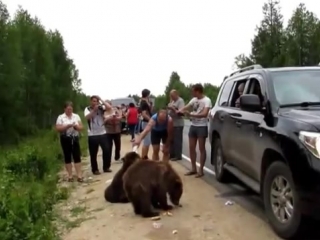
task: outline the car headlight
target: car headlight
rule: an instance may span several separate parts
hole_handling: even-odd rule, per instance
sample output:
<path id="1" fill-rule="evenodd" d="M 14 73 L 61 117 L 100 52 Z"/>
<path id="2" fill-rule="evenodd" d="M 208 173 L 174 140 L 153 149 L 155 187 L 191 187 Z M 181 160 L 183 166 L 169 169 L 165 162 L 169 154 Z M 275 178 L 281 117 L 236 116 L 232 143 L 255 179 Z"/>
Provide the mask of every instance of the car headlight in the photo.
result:
<path id="1" fill-rule="evenodd" d="M 320 133 L 311 132 L 301 131 L 299 134 L 299 139 L 314 156 L 320 159 Z"/>

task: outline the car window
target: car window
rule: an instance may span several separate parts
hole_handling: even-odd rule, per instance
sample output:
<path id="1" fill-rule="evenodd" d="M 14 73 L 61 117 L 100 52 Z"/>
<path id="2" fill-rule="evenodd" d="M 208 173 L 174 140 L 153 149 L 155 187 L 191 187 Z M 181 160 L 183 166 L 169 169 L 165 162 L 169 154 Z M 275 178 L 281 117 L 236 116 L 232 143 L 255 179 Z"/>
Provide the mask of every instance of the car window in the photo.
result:
<path id="1" fill-rule="evenodd" d="M 272 77 L 274 90 L 276 98 L 280 105 L 292 104 L 304 102 L 320 102 L 320 90 L 319 86 L 320 82 L 320 70 L 299 70 L 295 71 L 271 72 Z"/>
<path id="2" fill-rule="evenodd" d="M 218 104 L 221 106 L 227 106 L 228 104 L 228 100 L 234 83 L 233 81 L 229 81 L 225 83 L 221 91 L 221 92 Z"/>

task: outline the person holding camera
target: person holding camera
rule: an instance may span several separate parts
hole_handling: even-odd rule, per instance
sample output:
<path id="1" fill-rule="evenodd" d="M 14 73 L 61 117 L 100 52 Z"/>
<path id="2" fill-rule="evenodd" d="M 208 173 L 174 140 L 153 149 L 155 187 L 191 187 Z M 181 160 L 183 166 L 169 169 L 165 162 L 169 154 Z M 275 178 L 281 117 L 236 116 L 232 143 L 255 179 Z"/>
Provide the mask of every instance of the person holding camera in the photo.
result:
<path id="1" fill-rule="evenodd" d="M 114 143 L 115 147 L 115 161 L 119 161 L 120 159 L 121 143 L 121 130 L 122 111 L 117 108 L 118 107 L 114 107 L 104 112 L 104 120 L 106 132 L 107 140 L 107 146 L 109 150 L 108 152 L 107 159 L 108 162 L 111 162 L 113 145 Z M 112 103 L 107 101 L 107 103 L 111 104 Z"/>
<path id="2" fill-rule="evenodd" d="M 88 143 L 92 173 L 95 175 L 99 175 L 100 173 L 98 168 L 97 157 L 98 151 L 100 146 L 102 150 L 103 168 L 103 172 L 111 172 L 110 165 L 111 167 L 111 161 L 108 160 L 108 154 L 109 149 L 108 148 L 106 130 L 104 124 L 104 111 L 111 109 L 111 105 L 104 101 L 98 96 L 92 96 L 90 99 L 90 106 L 85 108 L 84 113 L 85 117 L 88 122 Z"/>
<path id="3" fill-rule="evenodd" d="M 79 138 L 79 133 L 83 128 L 83 124 L 82 126 L 81 120 L 78 114 L 73 113 L 73 106 L 72 102 L 66 102 L 64 109 L 64 113 L 58 116 L 56 123 L 56 129 L 60 134 L 60 142 L 63 152 L 66 170 L 68 174 L 68 181 L 71 182 L 73 181 L 72 168 L 72 159 L 73 157 L 74 166 L 76 171 L 77 177 L 78 182 L 83 182 L 81 167 L 81 156 Z"/>
<path id="4" fill-rule="evenodd" d="M 169 113 L 173 121 L 174 128 L 173 129 L 173 137 L 171 142 L 170 153 L 170 159 L 173 161 L 182 159 L 183 136 L 183 132 L 184 124 L 183 114 L 178 112 L 180 108 L 181 109 L 185 106 L 185 102 L 184 101 L 179 95 L 177 91 L 173 89 L 170 93 L 171 102 L 168 105 Z"/>

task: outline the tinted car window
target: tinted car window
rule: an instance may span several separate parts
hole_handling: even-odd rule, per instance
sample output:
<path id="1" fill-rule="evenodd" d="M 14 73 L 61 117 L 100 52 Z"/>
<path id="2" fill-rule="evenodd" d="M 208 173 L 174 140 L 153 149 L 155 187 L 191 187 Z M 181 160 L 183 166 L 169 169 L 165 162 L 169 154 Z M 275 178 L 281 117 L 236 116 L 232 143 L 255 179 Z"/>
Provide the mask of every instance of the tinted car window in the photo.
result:
<path id="1" fill-rule="evenodd" d="M 228 101 L 233 85 L 233 81 L 229 81 L 225 83 L 222 90 L 220 91 L 222 91 L 219 99 L 219 104 L 220 106 L 224 106 L 228 105 Z"/>
<path id="2" fill-rule="evenodd" d="M 320 70 L 299 70 L 296 71 L 271 72 L 273 82 L 274 90 L 277 100 L 280 105 L 292 104 L 304 102 L 320 102 L 320 90 L 319 86 L 320 82 Z"/>

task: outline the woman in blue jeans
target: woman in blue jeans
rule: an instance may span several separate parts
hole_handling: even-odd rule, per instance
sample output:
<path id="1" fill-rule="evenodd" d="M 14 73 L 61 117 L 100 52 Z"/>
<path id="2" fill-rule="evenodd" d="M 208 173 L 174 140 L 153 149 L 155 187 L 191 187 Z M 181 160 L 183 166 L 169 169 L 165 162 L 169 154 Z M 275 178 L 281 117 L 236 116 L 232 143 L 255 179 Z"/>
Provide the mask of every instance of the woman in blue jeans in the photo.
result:
<path id="1" fill-rule="evenodd" d="M 173 122 L 172 118 L 168 115 L 167 110 L 159 110 L 159 111 L 151 117 L 140 136 L 135 138 L 134 144 L 139 146 L 141 142 L 145 137 L 149 135 L 151 144 L 153 149 L 152 160 L 159 161 L 159 156 L 160 144 L 162 141 L 163 147 L 163 161 L 169 161 L 169 151 L 170 141 L 172 137 L 173 127 Z"/>

